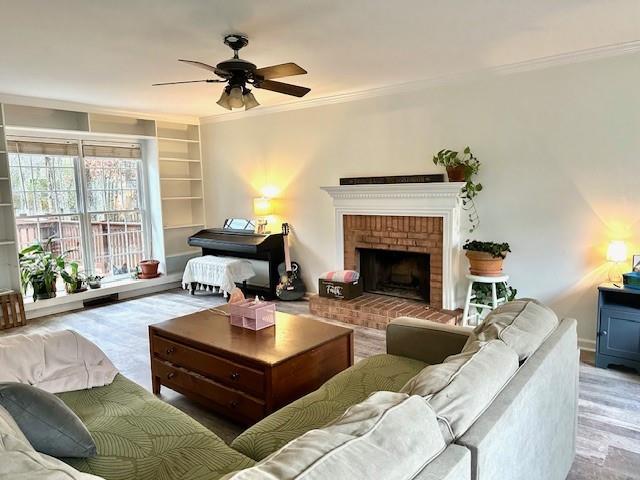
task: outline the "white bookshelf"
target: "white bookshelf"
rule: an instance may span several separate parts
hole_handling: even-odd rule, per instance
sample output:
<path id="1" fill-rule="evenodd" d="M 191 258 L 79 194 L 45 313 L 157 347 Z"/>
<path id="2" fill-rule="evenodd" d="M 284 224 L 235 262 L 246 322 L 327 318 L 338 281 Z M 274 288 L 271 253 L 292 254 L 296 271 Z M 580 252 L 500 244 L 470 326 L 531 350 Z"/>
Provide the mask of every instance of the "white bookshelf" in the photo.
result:
<path id="1" fill-rule="evenodd" d="M 204 227 L 205 212 L 203 194 L 200 130 L 199 125 L 162 121 L 156 121 L 156 130 L 158 149 L 159 179 L 165 256 L 167 273 L 171 273 L 182 270 L 188 259 L 200 253 L 200 249 L 190 248 L 187 244 L 188 237 Z"/>
<path id="2" fill-rule="evenodd" d="M 16 230 L 10 180 L 6 138 L 5 105 L 0 104 L 0 289 L 10 289 L 18 291 L 20 290 L 18 263 L 18 257 L 16 237 Z"/>

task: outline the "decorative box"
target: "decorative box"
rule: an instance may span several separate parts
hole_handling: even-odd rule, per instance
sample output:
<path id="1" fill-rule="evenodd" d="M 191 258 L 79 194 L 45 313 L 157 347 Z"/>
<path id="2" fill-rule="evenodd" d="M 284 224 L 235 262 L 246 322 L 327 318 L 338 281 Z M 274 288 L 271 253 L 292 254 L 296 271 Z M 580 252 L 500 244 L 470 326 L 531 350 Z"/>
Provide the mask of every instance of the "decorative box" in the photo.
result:
<path id="1" fill-rule="evenodd" d="M 229 304 L 230 322 L 232 325 L 254 330 L 259 330 L 275 325 L 275 320 L 276 306 L 274 302 L 260 301 L 256 301 L 253 299 L 247 299 L 241 302 L 233 304 Z"/>
<path id="2" fill-rule="evenodd" d="M 319 279 L 319 296 L 329 298 L 349 300 L 361 296 L 363 292 L 362 282 L 359 280 L 352 282 L 341 282 L 330 280 Z"/>
<path id="3" fill-rule="evenodd" d="M 640 289 L 640 272 L 631 272 L 623 274 L 623 284 L 625 288 Z"/>

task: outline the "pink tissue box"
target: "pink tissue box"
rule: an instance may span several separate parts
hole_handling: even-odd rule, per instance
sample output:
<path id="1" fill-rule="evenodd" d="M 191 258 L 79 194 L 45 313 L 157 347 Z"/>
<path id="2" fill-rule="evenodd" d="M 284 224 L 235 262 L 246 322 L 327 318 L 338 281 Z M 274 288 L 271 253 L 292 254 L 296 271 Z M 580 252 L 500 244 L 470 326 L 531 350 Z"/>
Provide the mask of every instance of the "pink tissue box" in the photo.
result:
<path id="1" fill-rule="evenodd" d="M 259 330 L 271 326 L 275 324 L 275 318 L 276 306 L 274 302 L 261 301 L 257 302 L 252 299 L 247 299 L 241 302 L 229 305 L 230 321 L 232 325 L 254 330 Z"/>

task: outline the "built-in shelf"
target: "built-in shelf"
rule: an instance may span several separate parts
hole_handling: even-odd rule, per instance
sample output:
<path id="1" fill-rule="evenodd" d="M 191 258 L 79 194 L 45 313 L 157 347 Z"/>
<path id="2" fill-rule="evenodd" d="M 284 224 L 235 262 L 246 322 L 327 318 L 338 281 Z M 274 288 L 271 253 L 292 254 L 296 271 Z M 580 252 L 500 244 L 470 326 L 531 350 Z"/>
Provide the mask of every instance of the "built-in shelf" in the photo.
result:
<path id="1" fill-rule="evenodd" d="M 205 225 L 203 224 L 186 224 L 182 225 L 169 225 L 162 227 L 166 230 L 181 229 L 186 229 L 198 227 L 202 227 Z"/>
<path id="2" fill-rule="evenodd" d="M 5 181 L 9 180 L 9 177 L 0 177 L 0 180 L 4 180 Z"/>
<path id="3" fill-rule="evenodd" d="M 161 161 L 179 162 L 196 163 L 200 163 L 202 162 L 198 159 L 192 159 L 173 157 L 159 157 L 160 162 Z"/>
<path id="4" fill-rule="evenodd" d="M 11 245 L 15 245 L 15 241 L 11 240 L 0 240 L 0 246 Z"/>
<path id="5" fill-rule="evenodd" d="M 200 196 L 178 196 L 174 197 L 162 197 L 162 200 L 200 200 L 203 198 Z"/>
<path id="6" fill-rule="evenodd" d="M 160 177 L 160 180 L 165 181 L 199 181 L 203 180 L 201 178 L 181 177 Z"/>
<path id="7" fill-rule="evenodd" d="M 200 250 L 187 250 L 189 251 L 185 251 L 167 254 L 166 257 L 169 258 L 191 255 L 200 254 Z"/>
<path id="8" fill-rule="evenodd" d="M 0 207 L 11 207 L 13 206 L 12 203 L 0 203 Z"/>
<path id="9" fill-rule="evenodd" d="M 189 139 L 178 138 L 166 137 L 158 137 L 157 136 L 158 140 L 165 141 L 177 142 L 192 143 L 199 143 L 199 140 Z"/>

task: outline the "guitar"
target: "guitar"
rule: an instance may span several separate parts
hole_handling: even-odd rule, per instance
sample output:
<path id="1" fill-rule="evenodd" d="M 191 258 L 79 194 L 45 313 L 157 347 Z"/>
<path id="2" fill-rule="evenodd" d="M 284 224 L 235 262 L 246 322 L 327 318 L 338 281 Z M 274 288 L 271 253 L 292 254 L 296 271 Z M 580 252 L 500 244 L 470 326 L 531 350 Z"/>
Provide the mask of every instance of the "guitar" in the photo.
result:
<path id="1" fill-rule="evenodd" d="M 284 243 L 285 262 L 281 263 L 278 267 L 278 273 L 280 277 L 280 281 L 276 288 L 276 294 L 279 299 L 287 301 L 298 300 L 303 297 L 306 291 L 305 285 L 301 278 L 301 270 L 299 264 L 291 261 L 288 241 L 288 237 L 290 229 L 288 223 L 282 223 L 282 231 Z"/>

